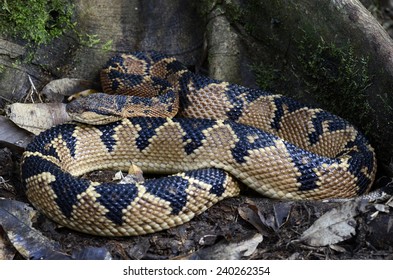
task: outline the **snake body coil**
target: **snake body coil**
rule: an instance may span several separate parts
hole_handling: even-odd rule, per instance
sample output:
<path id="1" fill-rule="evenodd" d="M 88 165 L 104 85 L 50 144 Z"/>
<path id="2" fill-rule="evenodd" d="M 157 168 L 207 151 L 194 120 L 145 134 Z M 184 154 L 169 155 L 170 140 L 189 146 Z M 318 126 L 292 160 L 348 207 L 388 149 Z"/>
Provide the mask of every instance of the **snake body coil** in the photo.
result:
<path id="1" fill-rule="evenodd" d="M 35 206 L 58 223 L 80 231 L 100 235 L 138 235 L 169 228 L 186 222 L 223 198 L 238 195 L 239 189 L 235 178 L 267 197 L 290 199 L 315 199 L 352 197 L 368 191 L 374 179 L 376 167 L 374 152 L 362 134 L 346 121 L 321 109 L 311 108 L 286 97 L 210 79 L 190 72 L 175 59 L 155 52 L 139 52 L 127 55 L 119 55 L 110 60 L 102 74 L 104 91 L 127 93 L 129 88 L 137 95 L 133 97 L 109 96 L 101 93 L 78 99 L 69 108 L 71 115 L 95 117 L 94 123 L 102 123 L 102 117 L 114 113 L 112 119 L 122 119 L 108 124 L 66 124 L 54 127 L 38 135 L 25 151 L 22 164 L 22 179 L 26 185 L 28 198 Z M 131 162 L 146 172 L 169 174 L 173 175 L 140 183 L 130 184 L 100 183 L 77 177 L 87 172 L 102 169 L 128 170 Z M 171 116 L 177 113 L 176 118 L 159 118 L 155 109 L 159 105 Z M 135 116 L 146 115 L 150 117 L 123 118 L 130 115 Z"/>

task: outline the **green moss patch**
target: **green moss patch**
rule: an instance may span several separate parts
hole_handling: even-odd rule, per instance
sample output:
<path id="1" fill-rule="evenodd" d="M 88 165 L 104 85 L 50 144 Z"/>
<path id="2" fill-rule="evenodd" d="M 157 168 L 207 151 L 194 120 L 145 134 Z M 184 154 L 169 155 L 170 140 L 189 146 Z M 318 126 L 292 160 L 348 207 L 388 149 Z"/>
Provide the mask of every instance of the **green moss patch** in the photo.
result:
<path id="1" fill-rule="evenodd" d="M 3 0 L 0 8 L 1 12 L 0 23 L 0 33 L 4 36 L 16 36 L 26 40 L 31 43 L 40 44 L 44 44 L 61 35 L 67 30 L 72 28 L 73 26 L 71 19 L 73 8 L 69 1 L 63 0 Z"/>

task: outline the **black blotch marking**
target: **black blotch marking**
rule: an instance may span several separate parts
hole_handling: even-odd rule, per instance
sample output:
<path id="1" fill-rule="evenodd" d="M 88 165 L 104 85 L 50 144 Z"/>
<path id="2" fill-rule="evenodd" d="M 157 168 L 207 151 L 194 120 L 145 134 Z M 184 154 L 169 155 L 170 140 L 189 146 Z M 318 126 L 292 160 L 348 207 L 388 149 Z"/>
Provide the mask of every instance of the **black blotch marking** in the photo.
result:
<path id="1" fill-rule="evenodd" d="M 204 76 L 198 75 L 195 74 L 189 71 L 187 72 L 186 72 L 180 77 L 179 82 L 180 87 L 179 94 L 179 101 L 181 110 L 185 110 L 191 103 L 189 99 L 188 100 L 188 95 L 190 91 L 188 87 L 189 83 L 193 84 L 195 86 L 195 90 L 199 90 L 213 83 L 217 84 L 221 82 L 221 81 L 209 78 Z"/>
<path id="2" fill-rule="evenodd" d="M 121 121 L 116 121 L 118 122 L 114 122 L 103 125 L 100 125 L 94 126 L 103 133 L 101 134 L 100 138 L 101 140 L 104 144 L 107 149 L 108 152 L 112 152 L 116 143 L 114 136 L 116 132 L 115 128 L 116 129 L 119 126 L 120 122 Z"/>
<path id="3" fill-rule="evenodd" d="M 183 119 L 179 118 L 177 119 L 173 119 L 173 121 L 179 123 L 185 133 L 183 137 L 183 142 L 190 141 L 184 147 L 185 151 L 188 155 L 192 153 L 202 145 L 202 141 L 205 137 L 202 131 L 216 124 L 216 121 L 212 120 L 204 119 Z"/>
<path id="4" fill-rule="evenodd" d="M 123 58 L 120 54 L 118 54 L 114 56 L 109 59 L 106 63 L 104 67 L 104 68 L 115 67 L 118 65 L 123 66 L 124 59 Z"/>
<path id="5" fill-rule="evenodd" d="M 158 97 L 159 102 L 162 104 L 170 105 L 167 108 L 171 107 L 172 108 L 167 110 L 171 112 L 172 111 L 174 106 L 173 106 L 176 99 L 176 93 L 172 90 L 171 89 L 159 96 Z"/>
<path id="6" fill-rule="evenodd" d="M 57 127 L 58 129 L 61 133 L 63 140 L 66 144 L 66 145 L 69 150 L 72 157 L 75 157 L 76 144 L 77 140 L 76 137 L 73 136 L 75 125 L 69 125 L 71 126 L 66 125 L 63 127 Z"/>
<path id="7" fill-rule="evenodd" d="M 76 156 L 75 155 L 75 150 L 77 139 L 72 135 L 76 126 L 75 124 L 63 124 L 51 128 L 43 132 L 36 136 L 32 142 L 27 146 L 26 151 L 37 151 L 45 155 L 53 156 L 59 159 L 56 149 L 50 144 L 53 140 L 61 135 L 64 142 L 69 150 L 72 157 Z"/>
<path id="8" fill-rule="evenodd" d="M 276 107 L 275 114 L 271 124 L 271 127 L 276 130 L 279 130 L 281 126 L 280 123 L 282 118 L 285 114 L 285 112 L 284 108 L 288 110 L 290 113 L 305 107 L 305 105 L 298 102 L 288 97 L 282 96 L 278 97 L 276 97 L 273 101 Z"/>
<path id="9" fill-rule="evenodd" d="M 225 123 L 230 125 L 232 129 L 235 133 L 239 140 L 235 146 L 232 150 L 232 154 L 235 160 L 239 163 L 245 163 L 245 157 L 249 155 L 249 151 L 255 149 L 263 148 L 275 145 L 274 140 L 278 140 L 278 137 L 250 126 L 240 124 L 230 121 L 225 121 Z M 254 141 L 250 141 L 251 138 Z"/>
<path id="10" fill-rule="evenodd" d="M 290 143 L 284 142 L 287 150 L 295 166 L 301 174 L 297 179 L 297 182 L 301 184 L 299 188 L 300 191 L 308 191 L 319 188 L 317 182 L 319 178 L 317 174 L 312 170 L 315 168 L 319 168 L 323 163 L 332 164 L 339 161 L 326 158 L 320 156 L 302 149 Z"/>
<path id="11" fill-rule="evenodd" d="M 169 202 L 172 209 L 171 214 L 176 215 L 180 213 L 184 208 L 187 203 L 187 195 L 186 190 L 189 185 L 189 181 L 179 176 L 172 176 L 168 177 L 164 177 L 159 179 L 151 180 L 146 181 L 144 185 L 147 192 L 164 200 Z"/>
<path id="12" fill-rule="evenodd" d="M 142 105 L 148 107 L 152 107 L 153 105 L 152 99 L 147 97 L 133 96 L 129 96 L 130 105 Z"/>
<path id="13" fill-rule="evenodd" d="M 360 167 L 367 167 L 367 174 L 370 176 L 374 168 L 374 154 L 369 148 L 369 144 L 365 137 L 359 132 L 355 140 L 348 143 L 345 148 L 350 151 L 345 154 L 351 157 L 348 159 L 349 168 L 349 172 L 354 175 L 357 179 L 357 184 L 359 187 L 358 193 L 359 195 L 364 193 L 371 182 L 371 180 L 362 172 Z"/>
<path id="14" fill-rule="evenodd" d="M 166 122 L 166 118 L 148 118 L 138 117 L 136 118 L 131 118 L 130 120 L 135 126 L 138 125 L 141 127 L 141 131 L 139 131 L 139 135 L 136 139 L 136 144 L 139 150 L 141 151 L 145 149 L 145 148 L 149 146 L 149 139 L 151 139 L 155 134 L 156 136 L 156 129 L 162 125 Z"/>
<path id="15" fill-rule="evenodd" d="M 211 168 L 207 169 L 200 169 L 192 171 L 186 172 L 185 175 L 189 177 L 194 178 L 212 186 L 209 192 L 219 197 L 225 192 L 225 188 L 224 184 L 226 180 L 227 176 L 226 172 L 222 170 L 214 168 Z"/>
<path id="16" fill-rule="evenodd" d="M 54 157 L 59 160 L 60 160 L 60 158 L 57 152 L 57 149 L 55 148 L 51 145 L 47 150 L 47 153 L 46 154 Z"/>
<path id="17" fill-rule="evenodd" d="M 188 70 L 186 66 L 182 63 L 177 60 L 174 60 L 166 65 L 166 69 L 169 75 L 170 74 L 171 74 L 186 70 Z"/>
<path id="18" fill-rule="evenodd" d="M 349 125 L 346 121 L 337 116 L 325 111 L 321 111 L 316 113 L 312 120 L 314 131 L 312 132 L 308 135 L 309 139 L 309 141 L 312 145 L 317 143 L 318 142 L 321 135 L 323 135 L 323 123 L 328 123 L 328 131 L 330 132 L 334 132 L 334 131 L 346 129 Z"/>
<path id="19" fill-rule="evenodd" d="M 163 92 L 169 88 L 172 88 L 172 84 L 170 83 L 166 80 L 160 78 L 154 77 L 152 77 L 152 84 L 159 92 L 159 94 Z"/>
<path id="20" fill-rule="evenodd" d="M 113 92 L 117 91 L 120 86 L 120 84 L 118 80 L 113 80 L 112 78 L 112 83 L 111 85 L 112 91 L 115 91 Z"/>
<path id="21" fill-rule="evenodd" d="M 371 180 L 362 172 L 361 171 L 360 167 L 364 166 L 366 164 L 367 166 L 367 160 L 372 161 L 372 158 L 371 159 L 367 157 L 367 154 L 357 152 L 353 152 L 348 154 L 351 156 L 348 161 L 349 167 L 348 169 L 350 173 L 354 175 L 357 180 L 357 185 L 359 188 L 357 192 L 360 195 L 364 193 L 371 182 Z M 372 157 L 372 153 L 370 151 L 370 156 Z M 369 172 L 371 172 L 371 169 L 369 169 Z"/>
<path id="22" fill-rule="evenodd" d="M 31 177 L 39 174 L 44 172 L 48 172 L 52 174 L 56 177 L 56 180 L 50 184 L 53 190 L 57 197 L 55 200 L 61 211 L 68 219 L 72 216 L 73 207 L 77 202 L 77 196 L 82 193 L 88 188 L 90 183 L 88 180 L 75 178 L 68 173 L 63 171 L 56 165 L 49 161 L 37 156 L 31 156 L 26 158 L 22 166 L 22 180 L 26 185 L 26 180 Z"/>
<path id="23" fill-rule="evenodd" d="M 234 85 L 229 85 L 227 90 L 226 90 L 224 94 L 226 95 L 231 105 L 233 106 L 227 113 L 228 118 L 234 121 L 237 121 L 242 114 L 244 102 L 243 100 L 239 98 L 239 94 L 240 95 L 248 91 L 246 88 L 240 86 Z"/>
<path id="24" fill-rule="evenodd" d="M 101 196 L 96 200 L 110 211 L 104 215 L 113 222 L 118 225 L 122 225 L 123 221 L 123 214 L 122 210 L 127 208 L 136 197 L 138 193 L 138 190 L 135 184 L 121 184 L 107 183 L 103 183 L 95 187 L 95 191 Z"/>
<path id="25" fill-rule="evenodd" d="M 239 85 L 233 84 L 227 85 L 227 89 L 224 93 L 232 106 L 233 106 L 227 113 L 228 118 L 233 121 L 237 121 L 243 113 L 243 109 L 245 105 L 254 101 L 261 96 L 265 96 L 270 94 L 270 93 L 257 89 L 253 89 L 247 88 Z"/>
<path id="26" fill-rule="evenodd" d="M 129 73 L 124 73 L 117 71 L 119 70 L 112 69 L 107 73 L 108 77 L 112 82 L 112 90 L 115 91 L 119 89 L 120 85 L 119 80 L 123 81 L 122 82 L 122 86 L 125 88 L 130 87 L 128 88 L 132 88 L 138 85 L 140 85 L 143 80 L 144 79 L 142 75 L 133 74 Z"/>

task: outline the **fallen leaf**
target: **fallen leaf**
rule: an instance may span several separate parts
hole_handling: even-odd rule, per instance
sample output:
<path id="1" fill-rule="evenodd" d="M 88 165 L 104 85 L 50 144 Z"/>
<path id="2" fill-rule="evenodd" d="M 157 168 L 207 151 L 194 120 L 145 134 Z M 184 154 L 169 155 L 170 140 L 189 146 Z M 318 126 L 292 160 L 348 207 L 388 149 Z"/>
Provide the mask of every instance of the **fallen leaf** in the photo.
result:
<path id="1" fill-rule="evenodd" d="M 187 255 L 187 259 L 192 259 L 215 260 L 238 260 L 243 257 L 247 257 L 253 254 L 259 244 L 263 241 L 263 236 L 258 233 L 249 238 L 239 242 L 234 242 L 230 243 L 225 240 L 219 242 L 213 246 L 201 249 L 188 256 Z"/>
<path id="2" fill-rule="evenodd" d="M 10 243 L 7 239 L 5 235 L 1 234 L 0 235 L 0 260 L 12 260 L 14 257 L 17 251 L 16 250 Z M 1 233 L 1 229 L 0 231 Z"/>
<path id="3" fill-rule="evenodd" d="M 9 240 L 17 251 L 26 259 L 67 259 L 71 258 L 58 250 L 60 246 L 55 242 L 50 240 L 38 231 L 31 227 L 31 220 L 35 213 L 33 209 L 24 203 L 12 200 L 0 199 L 0 223 Z"/>
<path id="4" fill-rule="evenodd" d="M 75 250 L 72 254 L 72 258 L 78 260 L 110 260 L 112 259 L 111 255 L 107 249 L 103 247 L 88 247 L 77 250 Z"/>
<path id="5" fill-rule="evenodd" d="M 286 223 L 290 215 L 291 210 L 292 208 L 293 202 L 280 202 L 273 204 L 275 220 L 277 227 L 277 229 L 281 227 L 282 225 Z"/>
<path id="6" fill-rule="evenodd" d="M 289 217 L 293 202 L 278 202 L 273 204 L 273 211 L 269 209 L 264 208 L 257 205 L 251 200 L 247 200 L 238 210 L 239 215 L 245 220 L 254 226 L 258 231 L 266 236 L 269 235 L 269 231 L 273 230 L 273 231 L 277 232 L 280 227 L 286 222 Z"/>
<path id="7" fill-rule="evenodd" d="M 64 96 L 69 96 L 76 93 L 86 90 L 91 89 L 97 89 L 100 87 L 91 81 L 87 80 L 78 79 L 70 78 L 64 78 L 60 79 L 54 80 L 50 82 L 42 89 L 41 94 L 44 95 L 49 102 L 61 102 L 64 98 Z"/>
<path id="8" fill-rule="evenodd" d="M 7 107 L 8 116 L 14 123 L 20 127 L 37 135 L 41 132 L 55 125 L 66 122 L 71 120 L 67 113 L 65 109 L 65 104 L 61 103 L 38 103 L 34 104 L 14 103 Z"/>
<path id="9" fill-rule="evenodd" d="M 391 198 L 386 202 L 386 206 L 387 204 L 388 206 L 393 208 L 393 198 Z"/>
<path id="10" fill-rule="evenodd" d="M 330 244 L 332 245 L 329 245 L 329 249 L 330 248 L 335 251 L 343 253 L 347 251 L 344 247 L 334 244 Z"/>
<path id="11" fill-rule="evenodd" d="M 325 246 L 334 244 L 350 238 L 356 233 L 356 221 L 354 218 L 358 213 L 359 202 L 354 201 L 350 201 L 343 204 L 339 207 L 335 208 L 321 216 L 318 220 L 315 221 L 313 225 L 309 228 L 301 235 L 300 240 L 301 241 L 311 246 Z"/>
<path id="12" fill-rule="evenodd" d="M 238 208 L 238 212 L 241 218 L 248 222 L 252 225 L 261 233 L 265 236 L 267 236 L 270 234 L 269 231 L 271 229 L 271 225 L 272 223 L 267 221 L 267 219 L 262 215 L 264 214 L 260 213 L 258 208 L 252 201 L 248 201 L 248 202 L 242 205 Z M 274 222 L 273 225 L 274 227 Z"/>
<path id="13" fill-rule="evenodd" d="M 5 146 L 14 151 L 19 152 L 23 152 L 24 148 L 26 148 L 27 144 L 31 142 L 33 135 L 25 130 L 22 129 L 16 125 L 11 121 L 7 118 L 3 116 L 0 116 L 0 142 L 2 146 Z"/>
<path id="14" fill-rule="evenodd" d="M 374 204 L 374 208 L 378 211 L 380 212 L 389 213 L 389 207 L 388 205 L 380 204 Z"/>
<path id="15" fill-rule="evenodd" d="M 217 239 L 217 235 L 211 234 L 207 234 L 200 238 L 198 243 L 201 245 L 207 246 L 205 245 L 211 245 L 215 243 Z"/>

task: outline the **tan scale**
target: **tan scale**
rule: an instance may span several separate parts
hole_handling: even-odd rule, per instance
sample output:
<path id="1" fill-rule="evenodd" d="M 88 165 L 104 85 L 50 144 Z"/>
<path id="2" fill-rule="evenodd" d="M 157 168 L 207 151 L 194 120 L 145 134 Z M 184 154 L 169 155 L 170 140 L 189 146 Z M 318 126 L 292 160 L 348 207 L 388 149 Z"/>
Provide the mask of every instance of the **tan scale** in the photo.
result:
<path id="1" fill-rule="evenodd" d="M 150 145 L 140 153 L 138 150 L 134 150 L 136 154 L 134 158 L 135 163 L 145 172 L 172 173 L 181 171 L 181 167 L 183 162 L 182 159 L 189 158 L 183 149 L 179 149 L 179 147 L 183 147 L 185 144 L 183 140 L 183 132 L 179 123 L 175 123 L 168 119 L 168 121 L 162 126 L 156 129 L 156 135 L 149 139 Z M 162 142 L 165 141 L 168 145 L 167 149 L 173 151 L 170 156 L 167 154 L 167 150 L 162 148 Z M 144 159 L 148 153 L 149 160 Z"/>
<path id="2" fill-rule="evenodd" d="M 86 191 L 78 195 L 78 202 L 74 205 L 70 220 L 74 223 L 75 227 L 79 227 L 80 232 L 84 227 L 78 222 L 83 219 L 85 224 L 93 229 L 98 233 L 95 234 L 103 235 L 107 230 L 112 228 L 116 228 L 116 225 L 109 219 L 105 215 L 110 211 L 96 201 L 101 196 L 95 191 L 95 187 L 99 183 L 92 183 L 86 190 Z M 99 221 L 98 225 L 100 226 L 95 225 Z"/>
<path id="3" fill-rule="evenodd" d="M 152 65 L 151 66 L 150 72 L 149 74 L 154 77 L 157 77 L 163 79 L 167 79 L 168 72 L 166 69 L 167 65 L 176 60 L 175 58 L 171 57 L 170 58 L 166 58 L 159 61 Z"/>
<path id="4" fill-rule="evenodd" d="M 230 84 L 226 83 L 216 84 L 211 84 L 201 90 L 197 90 L 195 86 L 192 82 L 188 85 L 189 91 L 187 97 L 189 101 L 193 105 L 186 109 L 181 112 L 180 116 L 190 118 L 203 118 L 220 119 L 225 118 L 226 114 L 232 107 L 232 106 L 226 96 L 224 95 L 217 94 L 217 92 L 225 91 L 227 86 Z M 214 106 L 210 105 L 211 100 L 215 100 L 217 104 Z"/>
<path id="5" fill-rule="evenodd" d="M 294 199 L 296 198 L 296 192 L 299 186 L 297 179 L 300 174 L 293 162 L 281 140 L 274 141 L 276 145 L 249 151 L 246 163 L 236 166 L 236 170 L 239 170 L 242 174 L 238 177 L 244 177 L 244 183 L 260 193 L 270 197 L 278 198 L 282 198 L 282 197 Z M 254 166 L 253 170 L 250 170 L 249 166 Z"/>
<path id="6" fill-rule="evenodd" d="M 274 102 L 272 102 L 278 95 L 274 95 L 270 96 L 262 96 L 253 101 L 253 102 L 246 105 L 241 116 L 237 122 L 256 127 L 263 130 L 272 133 L 276 132 L 271 129 L 271 120 L 273 119 L 276 109 Z"/>
<path id="7" fill-rule="evenodd" d="M 102 142 L 100 138 L 102 132 L 94 127 L 86 127 L 85 129 L 81 129 L 80 130 L 78 126 L 74 131 L 73 136 L 77 139 L 86 139 L 86 141 L 77 141 L 75 148 L 75 154 L 74 158 L 70 158 L 69 165 L 66 165 L 66 170 L 75 176 L 79 176 L 88 172 L 93 171 L 98 169 L 93 165 L 99 165 L 98 168 L 106 168 L 111 169 L 111 162 L 106 162 L 110 157 L 107 152 L 106 146 Z"/>
<path id="8" fill-rule="evenodd" d="M 190 186 L 187 190 L 188 195 L 187 204 L 185 208 L 188 211 L 187 216 L 191 219 L 195 216 L 203 212 L 219 201 L 227 197 L 231 197 L 236 196 L 240 193 L 240 189 L 237 182 L 232 176 L 228 176 L 224 185 L 234 185 L 234 187 L 226 188 L 224 193 L 219 197 L 213 194 L 209 193 L 212 187 L 212 186 L 201 181 L 183 175 L 183 179 L 184 178 L 190 181 Z"/>
<path id="9" fill-rule="evenodd" d="M 308 134 L 312 132 L 312 124 L 310 121 L 314 114 L 308 108 L 304 108 L 291 113 L 285 112 L 281 120 L 280 125 L 280 130 L 276 134 L 287 141 L 292 143 L 300 147 L 305 148 L 309 148 L 310 144 L 309 143 Z M 294 121 L 295 118 L 299 121 Z"/>
<path id="10" fill-rule="evenodd" d="M 345 161 L 337 165 L 323 166 L 322 169 L 316 170 L 319 178 L 317 183 L 320 187 L 311 191 L 312 196 L 318 196 L 324 197 L 331 194 L 335 197 L 352 197 L 356 196 L 358 188 L 356 184 L 356 179 L 353 175 L 348 172 L 348 165 Z M 335 188 L 338 182 L 346 186 L 346 189 Z M 306 192 L 304 195 L 307 196 Z"/>
<path id="11" fill-rule="evenodd" d="M 44 214 L 50 217 L 61 224 L 65 224 L 68 223 L 68 219 L 61 211 L 55 200 L 57 199 L 57 196 L 53 190 L 50 184 L 56 180 L 56 177 L 52 174 L 48 172 L 43 172 L 45 173 L 38 174 L 27 179 L 26 186 L 26 194 L 31 202 L 35 205 L 39 205 L 39 207 Z M 39 186 L 38 188 L 34 186 Z"/>
<path id="12" fill-rule="evenodd" d="M 230 149 L 235 147 L 235 145 L 239 140 L 235 133 L 230 126 L 225 124 L 222 122 L 218 122 L 217 124 L 203 131 L 205 139 L 202 141 L 203 145 L 194 151 L 192 155 L 187 157 L 191 160 L 190 164 L 199 168 L 214 167 L 223 169 L 230 172 L 234 171 L 230 163 L 233 162 L 233 158 Z M 206 150 L 205 147 L 213 147 L 210 151 Z"/>
<path id="13" fill-rule="evenodd" d="M 135 228 L 139 234 L 148 233 L 154 232 L 161 228 L 169 228 L 168 223 L 168 219 L 171 220 L 170 214 L 172 210 L 168 201 L 163 200 L 150 194 L 146 192 L 144 186 L 138 185 L 139 191 L 138 199 L 131 203 L 129 207 L 127 207 L 127 211 L 124 211 L 124 217 L 125 225 L 131 228 Z"/>

